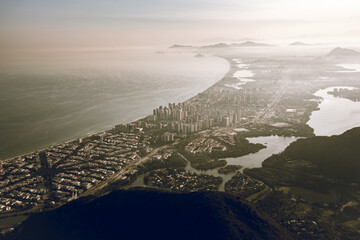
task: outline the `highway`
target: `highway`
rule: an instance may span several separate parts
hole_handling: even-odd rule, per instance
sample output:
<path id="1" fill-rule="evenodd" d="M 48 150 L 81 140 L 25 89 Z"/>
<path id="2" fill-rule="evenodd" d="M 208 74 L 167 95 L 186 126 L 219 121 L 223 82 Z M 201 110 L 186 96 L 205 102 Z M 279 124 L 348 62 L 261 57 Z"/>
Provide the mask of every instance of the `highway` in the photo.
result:
<path id="1" fill-rule="evenodd" d="M 153 149 L 150 153 L 145 156 L 134 161 L 127 166 L 123 169 L 116 173 L 111 176 L 103 181 L 102 181 L 88 190 L 84 192 L 81 196 L 86 196 L 95 194 L 95 193 L 104 188 L 117 181 L 123 177 L 129 172 L 135 168 L 133 167 L 143 162 L 149 160 L 155 155 L 159 152 L 164 150 L 178 143 L 180 141 L 178 140 L 177 140 L 171 144 L 169 144 Z"/>

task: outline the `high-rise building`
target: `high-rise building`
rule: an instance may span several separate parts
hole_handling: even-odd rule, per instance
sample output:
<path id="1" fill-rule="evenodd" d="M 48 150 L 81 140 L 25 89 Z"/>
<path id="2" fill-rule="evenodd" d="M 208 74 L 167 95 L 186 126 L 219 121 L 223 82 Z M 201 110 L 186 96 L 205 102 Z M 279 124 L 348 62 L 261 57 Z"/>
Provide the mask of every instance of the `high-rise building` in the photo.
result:
<path id="1" fill-rule="evenodd" d="M 223 124 L 227 126 L 231 125 L 230 124 L 230 120 L 229 116 L 224 116 L 223 119 Z"/>
<path id="2" fill-rule="evenodd" d="M 161 140 L 165 142 L 173 142 L 175 139 L 175 134 L 174 134 L 168 132 L 164 133 L 161 137 Z"/>

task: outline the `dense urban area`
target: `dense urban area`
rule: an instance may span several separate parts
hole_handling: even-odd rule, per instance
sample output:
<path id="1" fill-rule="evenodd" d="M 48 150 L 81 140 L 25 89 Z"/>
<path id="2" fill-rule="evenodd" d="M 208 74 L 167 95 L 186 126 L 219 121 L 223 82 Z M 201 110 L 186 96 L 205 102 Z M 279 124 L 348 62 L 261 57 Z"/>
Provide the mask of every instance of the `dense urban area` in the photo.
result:
<path id="1" fill-rule="evenodd" d="M 10 159 L 0 161 L 0 218 L 7 218 L 28 215 L 57 207 L 82 196 L 94 194 L 104 194 L 114 189 L 141 186 L 180 192 L 205 191 L 224 191 L 236 195 L 253 203 L 274 218 L 277 222 L 304 239 L 317 239 L 328 235 L 321 229 L 330 229 L 334 232 L 343 231 L 354 237 L 360 230 L 360 222 L 346 214 L 351 206 L 359 212 L 358 202 L 346 198 L 340 199 L 335 190 L 331 193 L 318 193 L 322 189 L 307 188 L 307 183 L 288 185 L 296 179 L 275 179 L 276 173 L 271 172 L 271 165 L 281 164 L 272 159 L 265 161 L 263 170 L 244 169 L 240 166 L 228 164 L 225 159 L 243 156 L 260 151 L 266 145 L 250 143 L 246 138 L 262 136 L 293 136 L 301 138 L 314 136 L 314 131 L 307 123 L 312 112 L 316 110 L 321 100 L 313 94 L 321 88 L 343 84 L 335 80 L 337 67 L 329 60 L 310 60 L 306 58 L 287 59 L 287 63 L 280 59 L 227 56 L 222 56 L 230 62 L 230 69 L 224 78 L 203 92 L 183 102 L 156 107 L 151 115 L 131 123 L 116 125 L 113 129 L 50 147 Z M 282 166 L 280 175 L 287 171 L 300 171 L 299 169 L 317 169 L 311 162 L 299 159 L 293 159 Z M 347 98 L 353 101 L 359 101 L 359 90 L 335 89 L 331 94 L 337 97 Z M 343 83 L 350 83 L 357 88 L 355 77 L 344 78 Z M 13 230 L 13 226 L 3 225 L 0 229 L 2 233 Z M 239 69 L 246 69 L 248 76 L 237 76 Z M 327 182 L 338 181 L 333 178 L 324 177 L 322 181 Z M 327 222 L 331 216 L 336 217 L 336 221 Z M 341 208 L 341 215 L 334 213 Z M 331 194 L 335 195 L 334 200 L 330 199 Z M 274 209 L 280 206 L 281 212 Z"/>

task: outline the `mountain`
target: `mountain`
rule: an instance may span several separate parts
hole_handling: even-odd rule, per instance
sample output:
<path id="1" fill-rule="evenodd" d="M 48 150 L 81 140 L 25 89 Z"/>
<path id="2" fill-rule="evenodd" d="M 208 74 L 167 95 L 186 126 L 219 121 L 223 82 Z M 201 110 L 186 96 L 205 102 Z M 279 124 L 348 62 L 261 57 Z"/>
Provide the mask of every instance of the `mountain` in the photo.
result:
<path id="1" fill-rule="evenodd" d="M 309 46 L 311 45 L 303 42 L 297 41 L 292 43 L 288 46 Z"/>
<path id="2" fill-rule="evenodd" d="M 350 130 L 340 135 L 331 137 L 319 136 L 298 140 L 290 144 L 282 153 L 274 155 L 264 161 L 261 168 L 245 169 L 244 173 L 263 182 L 274 190 L 255 204 L 258 210 L 265 212 L 276 221 L 282 223 L 287 222 L 286 227 L 292 233 L 298 234 L 298 239 L 316 240 L 321 239 L 360 239 L 360 143 L 360 127 Z M 302 222 L 294 220 L 300 218 Z"/>
<path id="3" fill-rule="evenodd" d="M 185 46 L 187 45 L 181 45 L 175 44 L 170 47 L 168 48 L 196 48 L 193 46 L 189 46 L 191 45 Z"/>
<path id="4" fill-rule="evenodd" d="M 295 159 L 301 159 L 310 162 L 316 166 L 327 176 L 347 181 L 360 183 L 360 128 L 360 127 L 350 130 L 338 136 L 326 137 L 315 137 L 299 140 L 291 144 L 283 153 L 286 158 Z"/>
<path id="5" fill-rule="evenodd" d="M 206 56 L 200 53 L 199 53 L 195 55 L 194 56 L 194 57 L 199 58 L 205 57 Z"/>
<path id="6" fill-rule="evenodd" d="M 256 47 L 271 46 L 271 45 L 263 43 L 259 43 L 250 41 L 245 41 L 247 42 L 239 43 L 234 43 L 230 45 L 233 47 Z"/>
<path id="7" fill-rule="evenodd" d="M 226 48 L 231 47 L 227 44 L 223 43 L 220 43 L 212 45 L 203 46 L 200 48 Z"/>
<path id="8" fill-rule="evenodd" d="M 55 210 L 32 215 L 13 231 L 6 239 L 34 239 L 38 240 L 47 239 L 57 240 L 66 239 L 164 239 L 290 239 L 288 232 L 268 218 L 262 215 L 237 197 L 229 194 L 217 192 L 174 193 L 144 189 L 114 191 L 107 195 L 93 199 L 82 198 L 71 202 Z"/>
<path id="9" fill-rule="evenodd" d="M 304 139 L 300 139 L 290 144 L 282 153 L 272 156 L 264 161 L 261 168 L 247 170 L 246 173 L 256 178 L 261 180 L 274 187 L 281 186 L 288 186 L 303 187 L 321 192 L 328 191 L 345 191 L 345 187 L 349 186 L 353 183 L 360 184 L 360 127 L 356 127 L 340 135 L 331 137 L 321 136 L 312 137 Z M 341 184 L 335 184 L 334 181 Z"/>
<path id="10" fill-rule="evenodd" d="M 338 47 L 330 51 L 330 53 L 325 57 L 331 58 L 354 57 L 360 57 L 360 53 L 354 50 L 343 48 Z"/>

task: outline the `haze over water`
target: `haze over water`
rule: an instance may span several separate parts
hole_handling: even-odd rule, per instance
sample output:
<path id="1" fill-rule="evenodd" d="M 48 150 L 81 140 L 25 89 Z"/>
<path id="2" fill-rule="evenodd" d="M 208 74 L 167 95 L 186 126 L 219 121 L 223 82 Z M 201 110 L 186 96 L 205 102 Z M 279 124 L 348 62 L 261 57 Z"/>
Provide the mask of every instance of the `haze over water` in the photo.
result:
<path id="1" fill-rule="evenodd" d="M 152 113 L 152 109 L 160 105 L 182 101 L 206 89 L 223 77 L 229 67 L 227 62 L 223 59 L 210 56 L 202 58 L 195 58 L 193 53 L 180 54 L 176 53 L 156 54 L 154 49 L 133 49 L 127 50 L 72 51 L 48 52 L 34 54 L 29 52 L 13 56 L 9 62 L 0 64 L 0 160 L 33 151 L 53 144 L 85 136 L 89 133 L 110 129 L 116 124 L 129 122 Z"/>
<path id="2" fill-rule="evenodd" d="M 320 136 L 328 136 L 341 134 L 348 130 L 352 129 L 351 128 L 360 126 L 360 103 L 352 101 L 348 99 L 333 96 L 327 93 L 332 91 L 336 88 L 341 88 L 354 89 L 350 87 L 339 87 L 331 87 L 317 91 L 314 95 L 322 98 L 323 99 L 319 106 L 319 111 L 314 111 L 310 117 L 310 119 L 307 124 L 314 129 L 315 135 Z"/>

